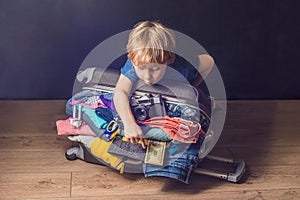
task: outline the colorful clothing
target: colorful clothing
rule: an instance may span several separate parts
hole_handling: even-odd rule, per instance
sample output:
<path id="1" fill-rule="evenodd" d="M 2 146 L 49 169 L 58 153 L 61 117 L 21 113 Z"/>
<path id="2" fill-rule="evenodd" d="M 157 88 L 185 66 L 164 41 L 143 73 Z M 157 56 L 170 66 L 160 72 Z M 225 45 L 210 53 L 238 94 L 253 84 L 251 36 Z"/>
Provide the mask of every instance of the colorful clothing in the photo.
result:
<path id="1" fill-rule="evenodd" d="M 147 125 L 151 127 L 155 127 L 160 128 L 168 134 L 174 139 L 181 142 L 186 143 L 196 143 L 198 139 L 200 134 L 205 135 L 205 132 L 201 129 L 201 125 L 198 123 L 196 123 L 179 118 L 175 117 L 171 118 L 168 116 L 164 116 L 166 117 L 154 117 L 150 119 L 143 121 L 138 121 L 139 124 L 143 124 Z"/>
<path id="2" fill-rule="evenodd" d="M 96 136 L 96 134 L 92 131 L 88 125 L 84 124 L 82 125 L 78 128 L 76 128 L 70 124 L 70 119 L 65 119 L 67 120 L 58 120 L 56 123 L 57 131 L 58 135 L 83 135 Z"/>

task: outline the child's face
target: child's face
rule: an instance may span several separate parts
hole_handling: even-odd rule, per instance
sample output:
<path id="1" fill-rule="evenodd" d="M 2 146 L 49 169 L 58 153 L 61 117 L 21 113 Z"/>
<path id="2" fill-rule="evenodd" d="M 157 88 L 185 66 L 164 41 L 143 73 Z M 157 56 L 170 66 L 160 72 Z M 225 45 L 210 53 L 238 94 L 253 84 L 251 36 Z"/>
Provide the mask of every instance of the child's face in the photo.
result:
<path id="1" fill-rule="evenodd" d="M 152 85 L 160 81 L 164 75 L 166 70 L 167 65 L 163 64 L 153 63 L 149 64 L 147 64 L 139 67 L 135 66 L 134 67 L 138 77 L 142 80 L 148 85 Z"/>

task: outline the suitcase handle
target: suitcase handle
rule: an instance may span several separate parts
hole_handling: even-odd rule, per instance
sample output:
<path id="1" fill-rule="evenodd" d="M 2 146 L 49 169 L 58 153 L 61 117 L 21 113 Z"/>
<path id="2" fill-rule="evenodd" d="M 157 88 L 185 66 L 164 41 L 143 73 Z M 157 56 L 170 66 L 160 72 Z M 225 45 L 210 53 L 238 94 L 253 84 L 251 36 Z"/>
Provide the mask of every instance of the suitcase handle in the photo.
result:
<path id="1" fill-rule="evenodd" d="M 243 176 L 244 176 L 246 169 L 245 161 L 243 160 L 237 160 L 225 158 L 224 157 L 214 156 L 209 155 L 205 157 L 207 158 L 206 159 L 217 161 L 224 162 L 233 167 L 235 167 L 235 172 L 233 173 L 228 173 L 218 172 L 201 168 L 199 168 L 195 169 L 195 173 L 212 176 L 215 177 L 226 180 L 230 182 L 236 183 L 240 181 Z"/>

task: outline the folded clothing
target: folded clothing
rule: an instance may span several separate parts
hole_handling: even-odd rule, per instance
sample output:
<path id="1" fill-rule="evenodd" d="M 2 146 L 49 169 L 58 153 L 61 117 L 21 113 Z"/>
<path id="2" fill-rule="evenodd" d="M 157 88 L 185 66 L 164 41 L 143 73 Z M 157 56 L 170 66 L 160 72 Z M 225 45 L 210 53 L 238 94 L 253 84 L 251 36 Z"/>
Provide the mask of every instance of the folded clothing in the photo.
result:
<path id="1" fill-rule="evenodd" d="M 195 143 L 198 139 L 200 134 L 206 134 L 201 127 L 200 123 L 190 121 L 177 117 L 172 117 L 166 116 L 164 117 L 156 117 L 143 121 L 138 121 L 138 123 L 141 127 L 144 133 L 144 138 L 154 139 L 162 141 L 169 141 L 173 139 L 180 141 L 184 143 Z M 83 116 L 87 115 L 87 116 L 93 123 L 96 127 L 96 129 L 104 129 L 111 120 L 119 117 L 116 112 L 111 109 L 108 105 L 110 103 L 105 102 L 107 107 L 99 107 L 95 109 L 88 108 L 84 107 L 82 109 Z M 119 134 L 124 136 L 123 125 L 120 119 L 118 123 L 121 129 Z M 72 114 L 71 104 L 71 100 L 69 100 L 67 104 L 67 111 L 69 110 Z M 100 94 L 100 99 L 105 99 L 110 100 L 112 97 L 111 93 L 107 98 L 101 98 L 105 96 Z M 154 128 L 158 128 L 162 130 L 162 131 L 156 129 L 149 131 Z M 79 105 L 72 105 L 77 107 Z M 95 131 L 94 129 L 91 130 Z M 80 98 L 83 99 L 83 97 Z"/>
<path id="2" fill-rule="evenodd" d="M 82 116 L 83 120 L 87 122 L 88 125 L 92 125 L 88 123 L 91 122 L 92 122 L 97 129 L 105 129 L 108 124 L 108 122 L 107 121 L 96 114 L 95 109 L 88 108 L 84 107 L 83 106 L 81 110 L 82 112 Z M 79 112 L 78 105 L 73 105 L 73 106 L 70 103 L 72 101 L 71 99 L 67 102 L 66 107 L 66 113 L 69 117 L 73 116 L 73 107 L 74 106 L 76 107 L 76 112 Z M 88 118 L 89 118 L 89 120 L 85 119 Z"/>
<path id="3" fill-rule="evenodd" d="M 172 139 L 172 137 L 163 130 L 160 128 L 151 127 L 147 125 L 141 124 L 140 123 L 140 127 L 142 130 L 143 134 L 143 138 L 148 139 L 163 141 L 171 141 Z M 124 136 L 124 129 L 120 129 L 120 132 L 119 130 L 118 135 L 120 135 Z"/>
<path id="4" fill-rule="evenodd" d="M 70 119 L 65 119 L 67 120 L 58 120 L 56 123 L 57 131 L 58 135 L 83 135 L 96 136 L 96 135 L 90 128 L 87 124 L 84 124 L 82 125 L 78 128 L 75 127 L 70 124 Z"/>
<path id="5" fill-rule="evenodd" d="M 113 120 L 114 119 L 114 115 L 111 109 L 103 108 L 101 107 L 99 107 L 95 109 L 95 111 L 98 117 L 100 117 L 106 121 L 109 122 Z"/>
<path id="6" fill-rule="evenodd" d="M 76 94 L 71 98 L 69 103 L 72 105 L 79 104 L 83 106 L 83 107 L 90 108 L 94 108 L 94 109 L 98 107 L 106 107 L 102 101 L 100 97 L 101 95 L 102 97 L 103 93 L 98 91 L 86 90 L 85 90 Z"/>
<path id="7" fill-rule="evenodd" d="M 85 108 L 84 107 L 80 110 L 82 111 L 81 115 L 82 119 L 92 130 L 98 137 L 102 137 L 104 135 L 105 129 L 105 128 L 108 124 L 108 122 L 96 114 L 95 109 Z M 79 112 L 78 105 L 74 105 L 73 107 L 71 104 L 72 98 L 68 100 L 68 101 L 66 104 L 66 114 L 68 117 L 72 117 L 74 113 L 74 106 L 75 106 L 76 112 Z M 78 95 L 82 93 L 85 94 L 86 92 L 87 91 L 83 91 L 79 93 L 74 96 L 80 96 Z"/>
<path id="8" fill-rule="evenodd" d="M 106 106 L 111 109 L 111 110 L 116 111 L 113 100 L 113 93 L 107 93 L 100 96 L 101 101 L 104 103 L 105 107 Z"/>
<path id="9" fill-rule="evenodd" d="M 133 144 L 127 141 L 122 140 L 122 136 L 118 135 L 117 135 L 110 146 L 108 150 L 108 152 L 115 155 L 119 155 L 128 157 L 136 160 L 140 160 L 143 161 L 145 157 L 146 150 L 142 148 L 142 145 L 138 143 Z"/>
<path id="10" fill-rule="evenodd" d="M 111 144 L 111 142 L 108 142 L 99 138 L 95 138 L 90 147 L 92 154 L 100 158 L 107 163 L 113 168 L 120 171 L 120 173 L 123 173 L 124 171 L 124 163 L 120 158 L 109 153 L 108 154 L 108 150 Z"/>
<path id="11" fill-rule="evenodd" d="M 164 116 L 166 117 L 154 117 L 150 119 L 143 121 L 138 121 L 139 124 L 143 124 L 147 125 L 151 127 L 156 127 L 160 128 L 170 135 L 173 139 L 177 140 L 184 143 L 196 143 L 198 139 L 200 134 L 206 135 L 205 134 L 205 132 L 201 129 L 201 125 L 198 123 L 196 123 L 179 118 L 175 117 L 172 118 L 168 116 Z"/>

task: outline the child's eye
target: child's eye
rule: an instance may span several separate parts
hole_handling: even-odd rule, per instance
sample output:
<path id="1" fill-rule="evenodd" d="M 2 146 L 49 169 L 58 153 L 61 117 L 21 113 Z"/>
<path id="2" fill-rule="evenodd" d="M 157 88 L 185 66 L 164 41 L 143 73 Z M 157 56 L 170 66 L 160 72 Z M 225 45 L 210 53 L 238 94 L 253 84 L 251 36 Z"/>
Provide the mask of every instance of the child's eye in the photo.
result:
<path id="1" fill-rule="evenodd" d="M 143 66 L 136 68 L 140 71 L 142 71 L 146 69 L 146 66 L 144 64 Z"/>
<path id="2" fill-rule="evenodd" d="M 152 71 L 157 71 L 161 68 L 159 67 L 153 67 L 149 69 Z"/>

